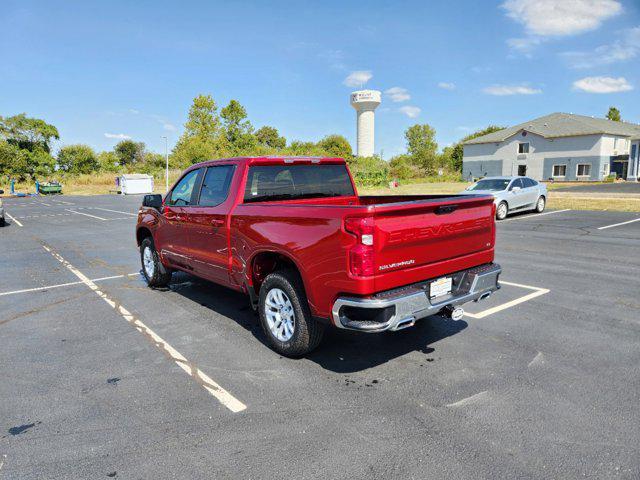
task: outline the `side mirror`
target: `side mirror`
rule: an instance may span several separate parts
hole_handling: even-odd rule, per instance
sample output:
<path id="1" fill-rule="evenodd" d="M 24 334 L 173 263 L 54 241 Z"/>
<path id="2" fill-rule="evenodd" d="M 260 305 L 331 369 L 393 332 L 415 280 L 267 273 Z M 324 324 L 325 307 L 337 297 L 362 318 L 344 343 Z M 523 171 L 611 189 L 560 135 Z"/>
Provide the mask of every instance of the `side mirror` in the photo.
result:
<path id="1" fill-rule="evenodd" d="M 142 204 L 144 207 L 148 207 L 157 209 L 161 209 L 162 205 L 162 196 L 159 194 L 149 194 L 144 196 Z"/>
<path id="2" fill-rule="evenodd" d="M 521 187 L 515 186 L 513 188 L 512 186 L 512 190 L 515 194 L 516 193 L 521 190 Z"/>

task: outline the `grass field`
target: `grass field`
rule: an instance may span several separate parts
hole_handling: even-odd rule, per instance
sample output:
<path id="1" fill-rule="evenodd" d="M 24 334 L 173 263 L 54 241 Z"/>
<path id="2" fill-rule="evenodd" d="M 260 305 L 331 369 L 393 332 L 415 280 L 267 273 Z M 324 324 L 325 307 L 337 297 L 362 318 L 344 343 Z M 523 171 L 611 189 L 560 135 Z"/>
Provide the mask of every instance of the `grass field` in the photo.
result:
<path id="1" fill-rule="evenodd" d="M 575 184 L 557 182 L 549 185 L 549 190 L 548 208 L 559 209 L 618 211 L 640 212 L 640 196 L 631 195 L 623 197 L 605 197 L 581 193 L 561 192 L 554 192 L 555 188 L 562 186 L 570 186 Z M 424 194 L 453 194 L 461 191 L 468 186 L 469 182 L 435 182 L 418 179 L 411 182 L 404 182 L 397 188 L 392 189 L 387 187 L 359 187 L 359 193 L 366 195 L 401 195 Z M 91 195 L 113 193 L 116 188 L 115 181 L 116 173 L 101 173 L 93 175 L 82 175 L 61 179 L 64 194 L 73 195 Z M 16 184 L 16 192 L 35 193 L 35 185 L 31 183 Z M 165 180 L 163 175 L 155 178 L 154 184 L 156 193 L 165 193 Z M 181 170 L 171 170 L 169 177 L 171 185 L 181 174 Z M 0 189 L 5 189 L 5 197 L 9 191 L 9 185 L 0 185 Z"/>

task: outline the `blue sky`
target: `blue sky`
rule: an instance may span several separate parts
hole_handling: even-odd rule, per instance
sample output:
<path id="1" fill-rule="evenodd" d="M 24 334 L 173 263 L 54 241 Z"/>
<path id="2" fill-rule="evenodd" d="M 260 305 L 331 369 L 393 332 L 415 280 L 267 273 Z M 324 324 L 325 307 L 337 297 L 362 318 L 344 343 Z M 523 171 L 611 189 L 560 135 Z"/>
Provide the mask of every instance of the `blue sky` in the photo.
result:
<path id="1" fill-rule="evenodd" d="M 0 116 L 23 112 L 45 119 L 60 128 L 61 144 L 86 143 L 98 149 L 110 149 L 123 135 L 146 143 L 151 150 L 164 151 L 163 135 L 168 135 L 170 147 L 179 137 L 192 98 L 199 93 L 210 93 L 221 106 L 235 97 L 245 106 L 254 126 L 275 125 L 288 139 L 317 140 L 330 133 L 343 134 L 355 145 L 355 111 L 349 106 L 349 94 L 357 83 L 386 92 L 376 117 L 376 151 L 387 158 L 404 150 L 403 130 L 415 123 L 430 123 L 436 130 L 440 148 L 487 124 L 510 125 L 556 111 L 603 116 L 611 104 L 619 107 L 625 120 L 640 123 L 640 3 L 635 0 L 542 0 L 378 2 L 312 2 L 24 1 L 4 0 L 0 15 Z"/>

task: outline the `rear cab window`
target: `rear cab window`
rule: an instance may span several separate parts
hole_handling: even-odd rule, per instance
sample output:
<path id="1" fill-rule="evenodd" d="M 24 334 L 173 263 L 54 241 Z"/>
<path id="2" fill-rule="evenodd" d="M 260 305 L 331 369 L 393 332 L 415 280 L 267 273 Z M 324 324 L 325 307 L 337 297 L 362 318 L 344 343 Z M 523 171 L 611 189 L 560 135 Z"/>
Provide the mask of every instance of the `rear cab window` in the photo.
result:
<path id="1" fill-rule="evenodd" d="M 345 164 L 336 164 L 286 165 L 256 165 L 250 166 L 248 174 L 244 197 L 244 203 L 263 201 L 269 201 L 310 198 L 351 196 L 356 195 Z"/>
<path id="2" fill-rule="evenodd" d="M 229 192 L 231 182 L 235 169 L 235 165 L 222 165 L 220 166 L 212 166 L 208 167 L 201 186 L 198 205 L 205 207 L 212 207 L 222 204 L 227 199 Z"/>

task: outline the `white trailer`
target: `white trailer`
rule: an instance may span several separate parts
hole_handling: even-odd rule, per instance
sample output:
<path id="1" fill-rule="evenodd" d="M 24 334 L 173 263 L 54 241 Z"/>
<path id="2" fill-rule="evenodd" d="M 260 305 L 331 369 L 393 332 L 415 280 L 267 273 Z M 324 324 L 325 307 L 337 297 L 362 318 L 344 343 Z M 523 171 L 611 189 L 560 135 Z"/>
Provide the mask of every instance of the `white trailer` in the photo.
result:
<path id="1" fill-rule="evenodd" d="M 154 185 L 153 176 L 145 174 L 124 174 L 117 178 L 119 188 L 120 186 L 120 191 L 123 195 L 134 194 L 146 194 L 153 193 Z"/>

